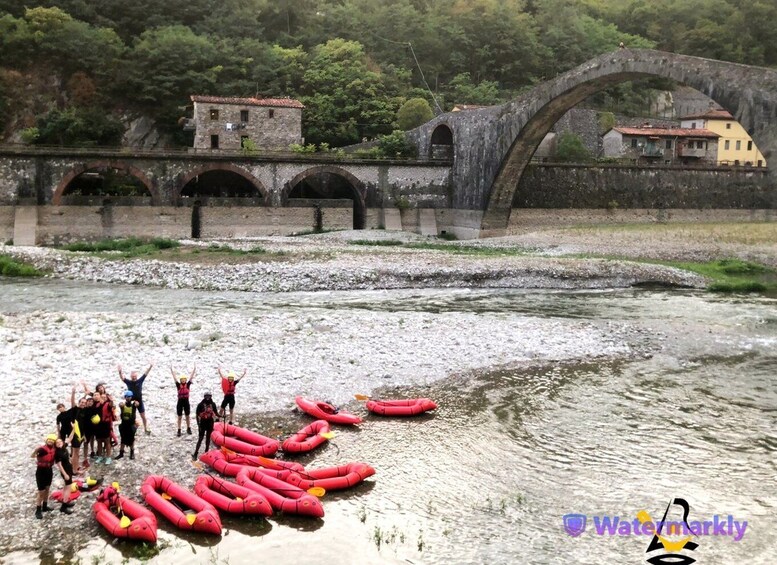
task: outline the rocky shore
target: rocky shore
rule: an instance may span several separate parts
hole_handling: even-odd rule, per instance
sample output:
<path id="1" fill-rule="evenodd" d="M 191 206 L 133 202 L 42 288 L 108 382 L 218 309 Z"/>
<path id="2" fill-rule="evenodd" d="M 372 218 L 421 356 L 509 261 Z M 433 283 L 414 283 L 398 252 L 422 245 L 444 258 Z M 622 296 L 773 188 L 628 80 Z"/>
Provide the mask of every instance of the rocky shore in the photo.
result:
<path id="1" fill-rule="evenodd" d="M 512 238 L 446 244 L 446 250 L 379 245 L 382 241 L 416 243 L 431 241 L 407 232 L 361 231 L 357 232 L 340 232 L 303 237 L 283 237 L 230 241 L 183 241 L 184 249 L 204 249 L 202 253 L 191 253 L 158 259 L 113 259 L 40 247 L 30 248 L 2 246 L 0 252 L 30 263 L 50 273 L 54 277 L 99 282 L 224 291 L 279 292 L 332 290 L 359 290 L 413 288 L 532 288 L 565 289 L 620 288 L 648 284 L 697 288 L 706 286 L 704 278 L 681 270 L 657 265 L 620 260 L 565 257 L 557 257 L 561 253 L 581 253 L 582 249 L 560 250 L 557 245 L 543 245 L 537 240 L 524 241 Z M 207 250 L 215 247 L 247 250 L 261 248 L 263 253 L 228 262 L 209 260 Z M 457 247 L 467 249 L 511 250 L 510 254 L 455 253 Z M 363 245 L 369 240 L 377 245 Z"/>

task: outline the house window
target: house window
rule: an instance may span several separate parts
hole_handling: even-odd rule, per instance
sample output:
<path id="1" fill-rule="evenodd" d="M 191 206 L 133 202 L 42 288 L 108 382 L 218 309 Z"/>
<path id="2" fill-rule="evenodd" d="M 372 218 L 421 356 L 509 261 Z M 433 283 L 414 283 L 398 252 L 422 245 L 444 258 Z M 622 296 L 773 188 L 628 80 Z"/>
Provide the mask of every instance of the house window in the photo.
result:
<path id="1" fill-rule="evenodd" d="M 757 162 L 757 166 L 760 167 L 764 166 L 762 164 L 762 160 L 758 160 Z"/>
<path id="2" fill-rule="evenodd" d="M 741 150 L 741 142 L 742 141 L 738 140 L 736 142 L 736 150 Z"/>
<path id="3" fill-rule="evenodd" d="M 726 123 L 726 129 L 731 129 L 731 123 Z"/>
<path id="4" fill-rule="evenodd" d="M 268 112 L 268 116 L 269 118 L 273 118 L 274 116 L 274 109 L 269 109 Z"/>
<path id="5" fill-rule="evenodd" d="M 671 149 L 672 147 L 672 141 L 670 140 L 666 140 L 666 146 L 665 144 L 666 149 Z"/>
<path id="6" fill-rule="evenodd" d="M 753 147 L 753 143 L 752 140 L 750 141 L 748 141 L 747 148 L 748 151 L 751 151 Z"/>
<path id="7" fill-rule="evenodd" d="M 210 109 L 210 119 L 213 120 L 218 120 L 219 118 L 219 109 L 212 109 L 214 108 Z"/>
<path id="8" fill-rule="evenodd" d="M 735 166 L 739 166 L 740 165 L 740 161 L 739 160 L 735 160 L 734 163 Z"/>
<path id="9" fill-rule="evenodd" d="M 635 138 L 631 140 L 631 146 L 632 148 L 636 148 L 637 146 L 637 139 Z"/>
<path id="10" fill-rule="evenodd" d="M 697 148 L 700 149 L 704 149 L 704 142 L 702 141 L 697 141 Z"/>
<path id="11" fill-rule="evenodd" d="M 696 129 L 696 122 L 692 122 L 691 127 L 691 129 Z"/>
<path id="12" fill-rule="evenodd" d="M 218 149 L 219 147 L 219 136 L 217 135 L 211 135 L 210 138 L 211 144 L 211 148 L 214 149 Z"/>
<path id="13" fill-rule="evenodd" d="M 730 140 L 725 140 L 724 144 L 724 148 L 725 150 L 729 150 L 730 148 Z"/>
<path id="14" fill-rule="evenodd" d="M 247 110 L 241 110 L 240 113 L 240 121 L 243 122 L 248 122 L 249 120 L 249 111 Z"/>

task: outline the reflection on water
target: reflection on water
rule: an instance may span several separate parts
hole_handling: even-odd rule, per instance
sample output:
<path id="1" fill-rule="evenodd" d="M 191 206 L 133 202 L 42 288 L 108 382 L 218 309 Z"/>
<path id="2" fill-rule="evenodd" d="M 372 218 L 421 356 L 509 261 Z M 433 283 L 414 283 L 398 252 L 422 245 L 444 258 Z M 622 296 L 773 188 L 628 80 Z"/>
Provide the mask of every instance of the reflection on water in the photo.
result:
<path id="1" fill-rule="evenodd" d="M 644 563 L 648 536 L 602 537 L 589 530 L 576 539 L 563 533 L 563 514 L 618 515 L 631 522 L 643 508 L 656 517 L 675 496 L 689 501 L 692 520 L 710 520 L 715 513 L 749 521 L 748 531 L 740 543 L 720 536 L 702 536 L 694 556 L 701 563 L 772 563 L 777 551 L 777 486 L 777 385 L 775 381 L 777 317 L 774 300 L 659 291 L 577 292 L 454 290 L 272 294 L 218 293 L 36 281 L 2 283 L 2 311 L 56 308 L 103 311 L 173 311 L 184 306 L 199 311 L 283 309 L 362 308 L 379 311 L 414 310 L 429 312 L 516 312 L 531 316 L 563 316 L 605 323 L 630 321 L 647 333 L 659 322 L 666 346 L 654 356 L 626 362 L 551 364 L 443 381 L 429 388 L 382 391 L 383 396 L 432 396 L 441 406 L 434 415 L 404 420 L 369 417 L 359 430 L 338 429 L 338 437 L 313 458 L 313 468 L 357 459 L 371 463 L 378 472 L 371 482 L 351 492 L 329 493 L 324 499 L 326 517 L 314 523 L 285 516 L 255 521 L 226 518 L 224 534 L 216 544 L 195 535 L 181 535 L 166 526 L 162 537 L 167 548 L 153 562 L 211 562 L 248 563 L 281 560 L 285 563 L 537 563 Z M 134 554 L 126 545 L 96 547 L 93 541 L 86 553 L 117 560 Z"/>

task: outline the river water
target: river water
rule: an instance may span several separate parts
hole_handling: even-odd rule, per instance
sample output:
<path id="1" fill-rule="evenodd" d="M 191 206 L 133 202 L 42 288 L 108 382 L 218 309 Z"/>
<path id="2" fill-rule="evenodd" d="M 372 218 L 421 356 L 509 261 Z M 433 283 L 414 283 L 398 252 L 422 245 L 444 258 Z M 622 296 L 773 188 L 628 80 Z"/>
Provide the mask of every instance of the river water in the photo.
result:
<path id="1" fill-rule="evenodd" d="M 715 515 L 748 523 L 740 542 L 729 535 L 697 535 L 698 548 L 682 552 L 701 563 L 774 563 L 777 558 L 777 354 L 777 300 L 759 297 L 718 296 L 696 292 L 636 290 L 592 292 L 552 292 L 496 290 L 451 290 L 277 294 L 261 295 L 85 285 L 61 281 L 1 282 L 3 313 L 13 316 L 36 311 L 174 315 L 184 308 L 195 316 L 248 316 L 277 311 L 304 319 L 314 312 L 368 312 L 388 320 L 415 313 L 433 321 L 474 314 L 485 318 L 495 331 L 510 319 L 581 321 L 606 331 L 608 327 L 626 328 L 631 354 L 557 361 L 548 357 L 473 371 L 419 384 L 355 390 L 359 385 L 349 382 L 348 390 L 386 397 L 431 396 L 441 407 L 432 415 L 402 421 L 370 417 L 357 429 L 338 429 L 338 436 L 320 453 L 300 460 L 315 467 L 355 460 L 370 462 L 378 473 L 358 489 L 324 496 L 325 517 L 321 522 L 277 516 L 267 520 L 224 519 L 225 534 L 214 539 L 178 533 L 160 521 L 162 553 L 150 561 L 162 563 L 386 563 L 471 564 L 640 563 L 663 552 L 646 553 L 650 535 L 598 535 L 593 517 L 616 516 L 631 523 L 642 509 L 658 521 L 673 498 L 685 499 L 690 507 L 689 522 L 713 520 Z M 114 563 L 139 554 L 131 544 L 113 543 L 84 513 L 82 538 L 75 554 L 51 547 L 41 551 L 19 548 L 0 559 L 5 563 L 91 559 Z M 587 515 L 587 528 L 579 537 L 566 534 L 561 517 L 571 512 Z M 276 411 L 252 413 L 244 422 L 263 430 L 284 418 Z M 300 415 L 289 426 L 306 421 Z"/>

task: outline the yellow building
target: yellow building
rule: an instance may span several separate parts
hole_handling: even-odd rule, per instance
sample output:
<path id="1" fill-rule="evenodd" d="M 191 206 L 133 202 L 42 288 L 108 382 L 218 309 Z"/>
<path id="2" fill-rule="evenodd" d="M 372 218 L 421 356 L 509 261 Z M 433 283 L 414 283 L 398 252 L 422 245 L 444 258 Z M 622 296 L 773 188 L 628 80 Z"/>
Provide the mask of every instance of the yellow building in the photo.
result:
<path id="1" fill-rule="evenodd" d="M 746 130 L 733 117 L 728 111 L 712 109 L 703 114 L 688 116 L 681 119 L 681 128 L 705 129 L 719 134 L 717 154 L 717 165 L 725 165 L 765 167 L 766 163 L 765 159 Z"/>

